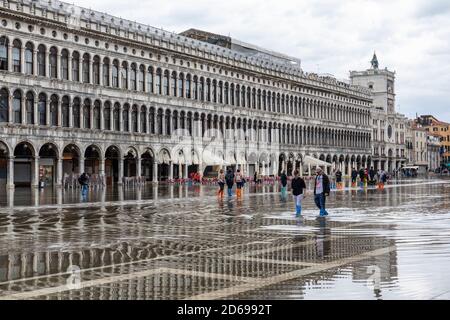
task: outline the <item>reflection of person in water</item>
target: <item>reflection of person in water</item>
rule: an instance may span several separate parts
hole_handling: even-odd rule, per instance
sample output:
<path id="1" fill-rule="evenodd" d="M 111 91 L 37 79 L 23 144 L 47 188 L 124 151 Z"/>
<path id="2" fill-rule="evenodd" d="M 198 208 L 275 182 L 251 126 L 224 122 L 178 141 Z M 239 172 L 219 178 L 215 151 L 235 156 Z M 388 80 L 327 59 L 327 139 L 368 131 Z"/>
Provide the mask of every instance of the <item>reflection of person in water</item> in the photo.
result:
<path id="1" fill-rule="evenodd" d="M 318 229 L 315 240 L 316 240 L 316 249 L 317 257 L 320 258 L 324 258 L 330 255 L 331 251 L 331 232 L 329 228 L 327 228 L 326 221 L 326 219 L 322 217 L 318 217 L 316 221 L 316 226 Z"/>

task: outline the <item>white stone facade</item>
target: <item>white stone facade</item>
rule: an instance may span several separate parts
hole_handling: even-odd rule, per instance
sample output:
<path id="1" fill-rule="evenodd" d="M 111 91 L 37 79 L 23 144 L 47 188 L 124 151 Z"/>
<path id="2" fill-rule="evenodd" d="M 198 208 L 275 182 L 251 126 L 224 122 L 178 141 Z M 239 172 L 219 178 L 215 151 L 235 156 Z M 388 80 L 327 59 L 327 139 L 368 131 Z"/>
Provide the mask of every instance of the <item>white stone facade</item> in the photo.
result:
<path id="1" fill-rule="evenodd" d="M 148 182 L 187 177 L 189 172 L 202 171 L 208 167 L 240 166 L 247 175 L 258 169 L 265 175 L 276 175 L 281 170 L 291 171 L 297 167 L 304 174 L 308 169 L 303 159 L 308 155 L 331 163 L 345 172 L 352 166 L 371 164 L 371 116 L 372 96 L 369 90 L 337 81 L 332 78 L 303 73 L 299 67 L 292 67 L 279 61 L 273 62 L 262 54 L 256 58 L 158 29 L 56 1 L 0 1 L 0 174 L 9 188 L 19 184 L 36 186 L 44 177 L 59 187 L 64 181 L 65 176 L 85 171 L 104 178 L 107 183 L 122 183 L 125 177 L 144 177 Z"/>
<path id="2" fill-rule="evenodd" d="M 374 168 L 386 170 L 390 172 L 406 164 L 407 160 L 406 137 L 407 123 L 408 119 L 404 115 L 400 114 L 395 111 L 395 73 L 385 69 L 378 69 L 378 62 L 375 54 L 372 63 L 372 68 L 365 71 L 351 71 L 350 76 L 351 84 L 365 87 L 372 91 L 373 99 L 373 106 L 371 110 L 371 124 L 373 132 L 372 137 L 373 157 L 372 157 Z"/>

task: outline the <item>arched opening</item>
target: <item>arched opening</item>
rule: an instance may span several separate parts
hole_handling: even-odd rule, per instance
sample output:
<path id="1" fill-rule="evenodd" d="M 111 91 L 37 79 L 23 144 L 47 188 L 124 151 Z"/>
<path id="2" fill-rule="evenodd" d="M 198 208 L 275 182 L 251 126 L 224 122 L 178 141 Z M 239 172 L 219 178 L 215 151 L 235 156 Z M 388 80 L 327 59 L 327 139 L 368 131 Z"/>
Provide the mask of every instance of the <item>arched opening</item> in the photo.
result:
<path id="1" fill-rule="evenodd" d="M 8 70 L 8 47 L 9 43 L 7 38 L 3 36 L 4 37 L 0 37 L 0 70 Z"/>
<path id="2" fill-rule="evenodd" d="M 78 175 L 80 174 L 79 165 L 80 157 L 79 159 L 80 154 L 80 150 L 77 146 L 73 144 L 69 144 L 64 148 L 63 153 L 62 159 L 63 161 L 63 174 L 66 175 Z"/>
<path id="3" fill-rule="evenodd" d="M 94 174 L 98 174 L 99 172 L 99 162 L 101 157 L 101 153 L 98 147 L 91 145 L 86 148 L 85 155 L 84 154 L 85 159 L 84 172 L 85 172 L 91 175 Z"/>
<path id="4" fill-rule="evenodd" d="M 169 152 L 165 149 L 162 149 L 159 154 L 158 173 L 158 181 L 165 181 L 169 179 L 170 167 L 170 162 L 171 160 Z"/>
<path id="5" fill-rule="evenodd" d="M 153 181 L 153 168 L 154 158 L 153 153 L 149 150 L 146 151 L 146 152 L 142 154 L 141 159 L 141 175 L 145 177 L 146 181 Z"/>
<path id="6" fill-rule="evenodd" d="M 22 121 L 22 94 L 20 90 L 15 90 L 13 94 L 13 113 L 14 123 L 20 124 Z"/>
<path id="7" fill-rule="evenodd" d="M 14 182 L 15 186 L 30 186 L 32 181 L 32 164 L 35 152 L 33 146 L 26 142 L 22 142 L 15 147 L 14 154 L 15 159 L 14 160 Z"/>
<path id="8" fill-rule="evenodd" d="M 5 186 L 7 181 L 8 173 L 8 162 L 9 154 L 8 147 L 4 143 L 0 141 L 0 186 Z"/>
<path id="9" fill-rule="evenodd" d="M 13 41 L 12 56 L 13 71 L 16 72 L 21 72 L 22 67 L 21 60 L 21 55 L 22 45 L 20 41 L 16 39 L 16 40 Z"/>
<path id="10" fill-rule="evenodd" d="M 3 88 L 0 91 L 0 122 L 8 122 L 8 118 L 9 100 L 9 93 L 7 89 Z"/>
<path id="11" fill-rule="evenodd" d="M 280 154 L 279 156 L 278 167 L 278 175 L 280 175 L 284 170 L 285 163 L 286 161 L 286 156 L 284 154 Z"/>
<path id="12" fill-rule="evenodd" d="M 136 155 L 134 150 L 130 150 L 125 154 L 124 159 L 124 176 L 127 177 L 134 177 L 136 176 L 137 168 L 137 162 Z"/>
<path id="13" fill-rule="evenodd" d="M 58 156 L 57 152 L 57 148 L 51 143 L 47 143 L 42 146 L 39 152 L 39 180 L 44 182 L 46 186 L 52 186 L 57 180 L 57 176 L 56 167 Z"/>
<path id="14" fill-rule="evenodd" d="M 105 168 L 106 182 L 109 186 L 110 185 L 117 182 L 118 180 L 118 163 L 120 157 L 120 153 L 118 148 L 114 146 L 111 146 L 107 148 L 105 155 Z"/>

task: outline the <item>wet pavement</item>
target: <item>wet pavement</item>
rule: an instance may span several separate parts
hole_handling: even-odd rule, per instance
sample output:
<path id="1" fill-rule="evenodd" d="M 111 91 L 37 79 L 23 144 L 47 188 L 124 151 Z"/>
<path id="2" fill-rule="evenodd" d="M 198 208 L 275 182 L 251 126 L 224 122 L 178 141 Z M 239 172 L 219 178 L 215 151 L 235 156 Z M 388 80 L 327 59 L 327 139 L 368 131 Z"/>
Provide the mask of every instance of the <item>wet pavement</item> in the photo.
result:
<path id="1" fill-rule="evenodd" d="M 248 186 L 241 198 L 217 198 L 215 186 L 199 186 L 147 185 L 140 188 L 110 188 L 106 190 L 91 190 L 87 198 L 83 198 L 78 190 L 63 191 L 17 189 L 13 192 L 0 191 L 0 299 L 326 299 L 450 299 L 450 178 L 397 180 L 391 183 L 383 190 L 353 188 L 333 192 L 327 200 L 329 217 L 319 218 L 310 192 L 304 201 L 302 218 L 294 218 L 295 206 L 290 196 L 282 198 L 278 185 Z"/>

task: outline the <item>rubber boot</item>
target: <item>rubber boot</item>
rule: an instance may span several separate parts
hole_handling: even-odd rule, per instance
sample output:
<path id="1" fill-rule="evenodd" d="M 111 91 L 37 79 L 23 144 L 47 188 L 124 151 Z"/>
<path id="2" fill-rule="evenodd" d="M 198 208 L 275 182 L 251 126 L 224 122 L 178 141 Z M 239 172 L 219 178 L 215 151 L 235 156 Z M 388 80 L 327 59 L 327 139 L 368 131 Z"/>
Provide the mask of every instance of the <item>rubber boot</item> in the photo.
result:
<path id="1" fill-rule="evenodd" d="M 300 217 L 301 215 L 301 213 L 302 209 L 300 205 L 296 205 L 296 217 Z"/>
<path id="2" fill-rule="evenodd" d="M 228 188 L 228 196 L 231 197 L 232 195 L 232 189 L 230 188 Z"/>

